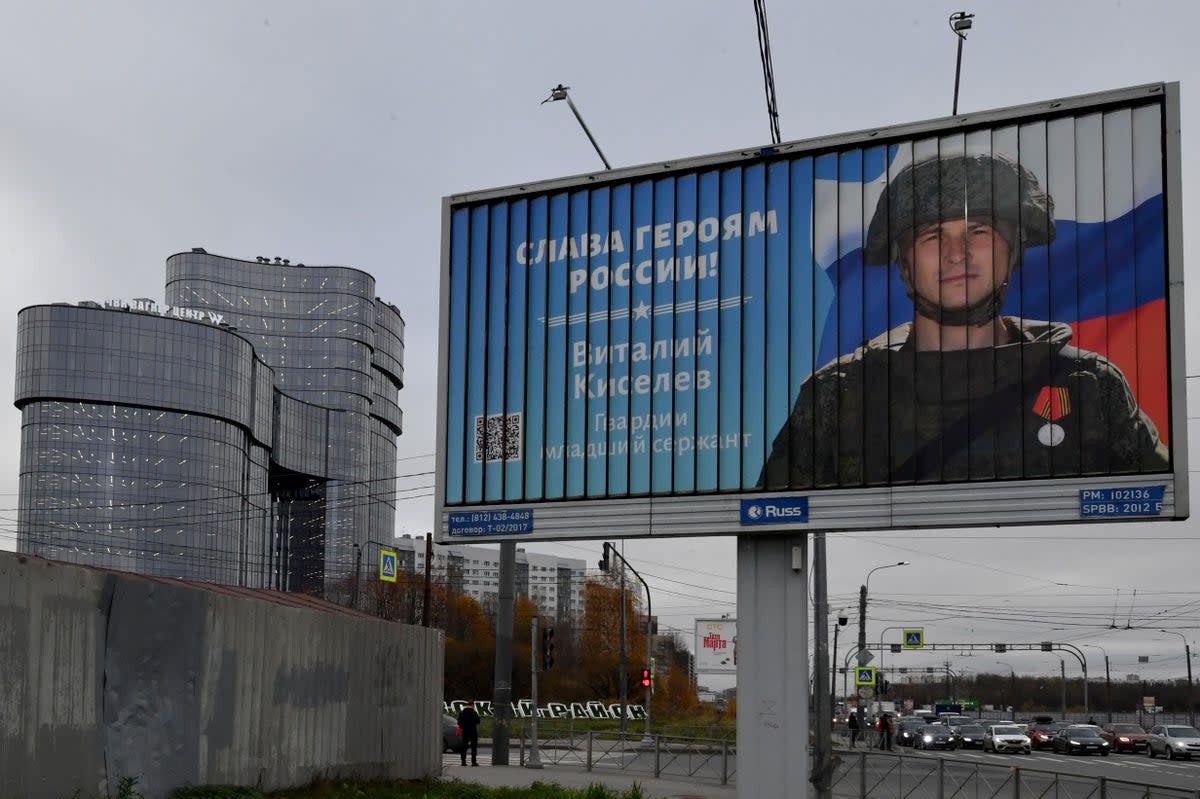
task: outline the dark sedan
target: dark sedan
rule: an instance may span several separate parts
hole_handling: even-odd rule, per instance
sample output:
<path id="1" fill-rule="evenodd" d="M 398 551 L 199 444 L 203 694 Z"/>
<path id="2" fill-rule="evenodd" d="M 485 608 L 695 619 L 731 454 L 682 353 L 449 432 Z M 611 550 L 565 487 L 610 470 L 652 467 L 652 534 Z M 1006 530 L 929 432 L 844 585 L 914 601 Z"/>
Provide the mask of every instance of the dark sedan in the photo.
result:
<path id="1" fill-rule="evenodd" d="M 923 750 L 938 749 L 953 750 L 956 746 L 955 739 L 950 729 L 946 725 L 939 724 L 924 726 L 919 732 L 915 747 Z"/>
<path id="2" fill-rule="evenodd" d="M 917 718 L 906 718 L 900 720 L 895 731 L 895 741 L 898 745 L 911 747 L 915 746 L 926 723 L 923 719 Z"/>
<path id="3" fill-rule="evenodd" d="M 1115 752 L 1145 752 L 1148 744 L 1146 731 L 1140 725 L 1129 723 L 1112 723 L 1103 725 L 1101 735 L 1110 745 Z"/>
<path id="4" fill-rule="evenodd" d="M 1093 726 L 1064 726 L 1053 738 L 1052 746 L 1054 751 L 1069 754 L 1099 754 L 1107 757 L 1111 748 L 1109 743 L 1101 737 L 1101 731 Z"/>
<path id="5" fill-rule="evenodd" d="M 442 732 L 443 752 L 447 752 L 464 753 L 465 747 L 462 735 L 462 731 L 454 717 L 447 715 L 443 715 L 442 720 Z"/>
<path id="6" fill-rule="evenodd" d="M 955 728 L 954 733 L 957 746 L 964 749 L 973 748 L 982 749 L 985 729 L 982 725 L 969 725 L 965 724 Z"/>
<path id="7" fill-rule="evenodd" d="M 1029 738 L 1034 749 L 1042 749 L 1051 747 L 1054 736 L 1066 725 L 1056 722 L 1034 722 L 1029 725 L 1026 730 L 1026 734 Z"/>

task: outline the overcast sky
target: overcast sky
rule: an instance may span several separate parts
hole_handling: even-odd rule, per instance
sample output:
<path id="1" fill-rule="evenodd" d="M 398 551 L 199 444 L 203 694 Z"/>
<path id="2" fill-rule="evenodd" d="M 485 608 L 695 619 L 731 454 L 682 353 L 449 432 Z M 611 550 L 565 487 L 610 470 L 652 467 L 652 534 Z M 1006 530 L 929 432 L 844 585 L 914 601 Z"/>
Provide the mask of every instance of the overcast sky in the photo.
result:
<path id="1" fill-rule="evenodd" d="M 752 3 L 705 0 L 575 2 L 158 2 L 71 3 L 43 0 L 7 7 L 0 39 L 0 319 L 0 350 L 13 362 L 16 312 L 36 303 L 163 296 L 165 257 L 196 246 L 230 257 L 283 256 L 296 263 L 355 266 L 375 275 L 378 295 L 398 306 L 406 320 L 405 433 L 400 442 L 401 500 L 396 532 L 422 534 L 431 529 L 441 200 L 448 194 L 598 170 L 599 161 L 564 103 L 539 105 L 553 85 L 564 82 L 613 165 L 627 166 L 769 143 L 769 134 Z M 886 562 L 913 561 L 872 577 L 868 639 L 877 642 L 887 626 L 924 627 L 929 642 L 1070 640 L 1101 645 L 1111 654 L 1113 675 L 1183 675 L 1183 641 L 1154 631 L 1163 626 L 1200 640 L 1200 547 L 1194 522 L 830 535 L 829 557 L 832 606 L 853 607 L 865 572 Z M 1193 219 L 1200 202 L 1200 66 L 1195 37 L 1200 8 L 1195 2 L 1069 2 L 1009 0 L 967 6 L 978 15 L 964 53 L 960 111 L 968 112 L 1158 81 L 1182 82 L 1184 219 Z M 869 3 L 767 3 L 783 138 L 788 140 L 945 116 L 951 108 L 955 46 L 942 3 L 878 0 Z M 691 634 L 692 618 L 736 614 L 734 538 L 626 543 L 626 556 L 649 580 L 662 624 Z M 14 546 L 20 415 L 10 404 L 0 428 L 0 491 L 5 497 L 0 546 Z M 1058 673 L 1059 659 L 1049 654 L 951 656 L 952 667 L 973 671 Z M 575 542 L 527 548 L 595 561 L 601 545 Z M 1189 264 L 1190 341 L 1200 325 L 1200 281 Z M 944 654 L 904 653 L 905 666 L 940 664 Z M 1185 257 L 1193 260 L 1200 242 L 1195 225 L 1185 225 Z M 0 370 L 0 396 L 13 397 L 11 368 Z M 1188 374 L 1200 374 L 1200 344 L 1188 351 Z M 1089 649 L 1090 671 L 1103 674 L 1103 655 Z"/>

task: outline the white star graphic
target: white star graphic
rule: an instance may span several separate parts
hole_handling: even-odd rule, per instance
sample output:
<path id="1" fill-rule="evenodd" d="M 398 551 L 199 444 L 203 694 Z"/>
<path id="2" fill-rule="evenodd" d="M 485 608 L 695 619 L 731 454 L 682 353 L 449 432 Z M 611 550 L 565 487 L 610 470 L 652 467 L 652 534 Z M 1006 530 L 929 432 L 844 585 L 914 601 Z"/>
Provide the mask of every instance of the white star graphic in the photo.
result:
<path id="1" fill-rule="evenodd" d="M 632 309 L 634 319 L 645 318 L 649 318 L 649 313 L 652 307 L 648 305 L 643 301 Z"/>

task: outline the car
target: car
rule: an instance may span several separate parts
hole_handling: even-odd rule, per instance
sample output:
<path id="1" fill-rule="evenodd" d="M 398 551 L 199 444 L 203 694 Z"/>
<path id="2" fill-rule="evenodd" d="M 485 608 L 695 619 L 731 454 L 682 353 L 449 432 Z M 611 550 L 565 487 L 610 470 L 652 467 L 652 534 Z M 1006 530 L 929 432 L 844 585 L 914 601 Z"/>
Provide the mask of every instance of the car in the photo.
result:
<path id="1" fill-rule="evenodd" d="M 1101 737 L 1101 729 L 1093 725 L 1069 725 L 1061 728 L 1054 737 L 1052 743 L 1053 751 L 1068 754 L 1099 754 L 1106 756 L 1110 753 L 1111 747 L 1108 741 Z"/>
<path id="2" fill-rule="evenodd" d="M 895 741 L 898 745 L 911 747 L 915 745 L 920 735 L 920 731 L 926 726 L 926 722 L 920 718 L 903 718 L 898 722 L 895 732 Z"/>
<path id="3" fill-rule="evenodd" d="M 977 724 L 964 724 L 954 729 L 953 732 L 956 740 L 957 746 L 964 749 L 973 748 L 983 749 L 983 739 L 986 731 L 983 725 Z"/>
<path id="4" fill-rule="evenodd" d="M 1147 733 L 1140 725 L 1129 723 L 1109 723 L 1102 726 L 1101 736 L 1109 742 L 1113 752 L 1140 752 L 1147 749 Z"/>
<path id="5" fill-rule="evenodd" d="M 956 743 L 950 728 L 942 724 L 933 724 L 922 727 L 919 731 L 915 747 L 923 750 L 938 749 L 952 750 L 956 748 Z"/>
<path id="6" fill-rule="evenodd" d="M 986 727 L 983 743 L 983 750 L 997 753 L 1006 752 L 1015 752 L 1025 754 L 1030 754 L 1032 747 L 1031 740 L 1020 725 L 1010 724 L 994 724 Z"/>
<path id="7" fill-rule="evenodd" d="M 1152 758 L 1163 753 L 1168 759 L 1173 760 L 1180 757 L 1191 759 L 1193 755 L 1200 755 L 1200 732 L 1192 727 L 1184 725 L 1158 725 L 1151 728 L 1147 735 L 1147 755 Z"/>
<path id="8" fill-rule="evenodd" d="M 464 753 L 466 745 L 463 739 L 462 731 L 458 724 L 456 719 L 452 716 L 443 714 L 442 719 L 442 734 L 443 752 L 452 752 L 460 754 Z"/>
<path id="9" fill-rule="evenodd" d="M 1030 739 L 1034 749 L 1039 749 L 1049 748 L 1055 735 L 1064 725 L 1062 723 L 1050 721 L 1048 722 L 1035 719 L 1026 729 L 1026 734 Z"/>

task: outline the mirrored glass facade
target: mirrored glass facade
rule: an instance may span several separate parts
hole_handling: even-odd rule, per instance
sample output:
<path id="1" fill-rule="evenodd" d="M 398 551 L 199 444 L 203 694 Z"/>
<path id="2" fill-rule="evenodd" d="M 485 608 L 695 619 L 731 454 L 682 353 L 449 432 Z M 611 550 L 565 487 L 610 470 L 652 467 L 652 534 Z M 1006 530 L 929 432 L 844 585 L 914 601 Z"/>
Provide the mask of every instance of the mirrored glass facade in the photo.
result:
<path id="1" fill-rule="evenodd" d="M 374 297 L 374 278 L 356 269 L 242 261 L 195 251 L 168 258 L 165 305 L 139 300 L 131 310 L 97 304 L 32 306 L 19 312 L 16 402 L 23 414 L 18 541 L 22 553 L 161 576 L 309 592 L 335 598 L 348 591 L 356 544 L 392 538 L 395 512 L 396 441 L 403 421 L 396 397 L 402 384 L 403 321 L 395 307 Z"/>

